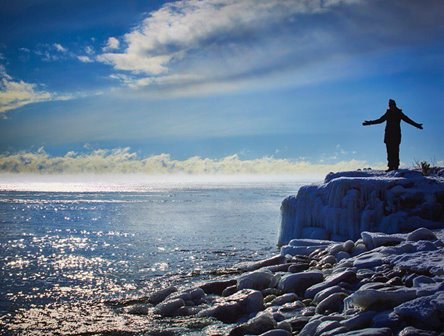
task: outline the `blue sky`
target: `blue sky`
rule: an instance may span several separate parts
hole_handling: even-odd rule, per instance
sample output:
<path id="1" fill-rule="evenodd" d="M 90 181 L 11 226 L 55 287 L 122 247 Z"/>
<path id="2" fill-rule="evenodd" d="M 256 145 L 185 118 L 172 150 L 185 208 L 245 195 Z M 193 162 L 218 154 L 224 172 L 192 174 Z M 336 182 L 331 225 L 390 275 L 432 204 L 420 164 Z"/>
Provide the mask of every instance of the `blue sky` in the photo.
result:
<path id="1" fill-rule="evenodd" d="M 244 160 L 267 157 L 314 163 L 335 163 L 354 160 L 370 165 L 385 162 L 382 125 L 363 128 L 360 123 L 366 119 L 376 119 L 384 113 L 389 98 L 393 98 L 408 116 L 424 125 L 423 132 L 404 124 L 400 160 L 410 166 L 415 160 L 444 161 L 443 105 L 444 101 L 444 2 L 437 0 L 327 0 L 320 1 L 282 0 L 134 1 L 0 1 L 0 153 L 3 157 L 21 152 L 35 152 L 43 146 L 47 155 L 62 156 L 69 152 L 87 153 L 97 149 L 129 148 L 141 158 L 165 153 L 180 161 L 195 156 L 217 160 L 233 154 Z"/>

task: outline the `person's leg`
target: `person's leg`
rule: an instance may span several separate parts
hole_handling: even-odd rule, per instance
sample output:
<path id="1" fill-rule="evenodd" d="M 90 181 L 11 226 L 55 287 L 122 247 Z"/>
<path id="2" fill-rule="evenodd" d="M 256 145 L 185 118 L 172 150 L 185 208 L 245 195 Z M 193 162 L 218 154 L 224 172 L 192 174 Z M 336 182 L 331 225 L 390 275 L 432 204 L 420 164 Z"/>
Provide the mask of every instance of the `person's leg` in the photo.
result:
<path id="1" fill-rule="evenodd" d="M 399 151 L 400 145 L 399 143 L 395 143 L 394 145 L 393 143 L 393 167 L 396 171 L 399 167 L 400 162 L 399 155 Z"/>
<path id="2" fill-rule="evenodd" d="M 386 144 L 387 154 L 388 167 L 388 171 L 398 169 L 399 163 L 399 143 L 398 145 L 395 143 L 391 142 L 387 142 Z"/>

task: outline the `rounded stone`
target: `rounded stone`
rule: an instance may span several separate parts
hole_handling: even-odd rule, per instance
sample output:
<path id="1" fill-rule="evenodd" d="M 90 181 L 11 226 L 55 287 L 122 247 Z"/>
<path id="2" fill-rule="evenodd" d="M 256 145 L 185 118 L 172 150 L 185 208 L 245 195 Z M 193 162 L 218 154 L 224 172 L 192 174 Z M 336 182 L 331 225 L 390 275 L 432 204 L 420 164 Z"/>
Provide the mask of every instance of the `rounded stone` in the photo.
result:
<path id="1" fill-rule="evenodd" d="M 170 317 L 175 315 L 175 313 L 180 307 L 185 306 L 185 303 L 183 299 L 179 298 L 171 300 L 167 301 L 166 301 L 159 304 L 154 308 L 154 313 L 160 315 L 164 317 Z"/>
<path id="2" fill-rule="evenodd" d="M 432 241 L 437 240 L 437 236 L 430 230 L 426 228 L 420 228 L 408 234 L 407 239 L 407 241 L 416 241 L 425 240 Z"/>
<path id="3" fill-rule="evenodd" d="M 342 311 L 344 307 L 344 300 L 347 296 L 348 295 L 342 292 L 338 292 L 340 293 L 334 293 L 330 295 L 323 300 L 317 305 L 315 313 L 320 314 L 329 314 L 335 312 L 342 312 Z"/>

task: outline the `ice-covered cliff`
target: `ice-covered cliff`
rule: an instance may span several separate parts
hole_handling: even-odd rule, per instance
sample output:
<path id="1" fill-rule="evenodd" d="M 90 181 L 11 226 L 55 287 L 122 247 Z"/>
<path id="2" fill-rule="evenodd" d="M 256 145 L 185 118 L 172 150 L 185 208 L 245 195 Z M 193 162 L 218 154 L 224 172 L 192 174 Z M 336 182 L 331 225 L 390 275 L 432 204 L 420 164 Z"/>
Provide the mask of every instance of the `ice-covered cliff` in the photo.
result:
<path id="1" fill-rule="evenodd" d="M 361 231 L 366 231 L 391 233 L 412 231 L 420 227 L 424 227 L 432 229 L 444 227 L 444 169 L 432 176 L 424 176 L 417 170 L 400 170 L 387 173 L 380 171 L 365 170 L 327 174 L 323 184 L 303 186 L 298 192 L 297 196 L 289 196 L 282 202 L 281 211 L 281 224 L 278 241 L 279 245 L 287 244 L 292 238 L 301 238 L 324 239 L 342 241 L 349 239 L 359 239 Z"/>

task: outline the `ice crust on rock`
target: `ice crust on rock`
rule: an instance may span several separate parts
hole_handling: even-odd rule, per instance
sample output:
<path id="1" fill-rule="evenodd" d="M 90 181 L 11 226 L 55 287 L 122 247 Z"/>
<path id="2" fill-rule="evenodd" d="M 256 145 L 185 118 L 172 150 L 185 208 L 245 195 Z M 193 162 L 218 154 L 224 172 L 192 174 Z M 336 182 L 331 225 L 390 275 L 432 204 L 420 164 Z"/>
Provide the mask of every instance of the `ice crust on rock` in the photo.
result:
<path id="1" fill-rule="evenodd" d="M 387 173 L 380 171 L 358 171 L 334 173 L 327 175 L 323 184 L 317 184 L 300 187 L 297 196 L 288 196 L 281 204 L 281 225 L 278 240 L 279 245 L 288 244 L 290 240 L 297 238 L 303 238 L 344 241 L 348 239 L 357 240 L 363 231 L 391 233 L 410 232 L 420 227 L 435 229 L 444 227 L 444 178 L 440 176 L 423 176 L 420 172 L 412 170 L 400 170 Z"/>

